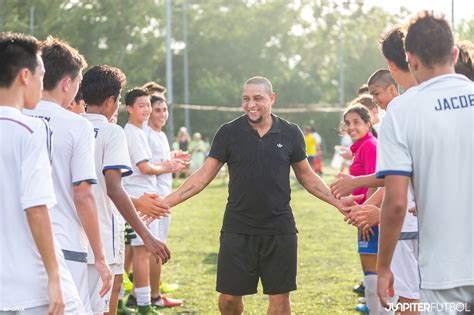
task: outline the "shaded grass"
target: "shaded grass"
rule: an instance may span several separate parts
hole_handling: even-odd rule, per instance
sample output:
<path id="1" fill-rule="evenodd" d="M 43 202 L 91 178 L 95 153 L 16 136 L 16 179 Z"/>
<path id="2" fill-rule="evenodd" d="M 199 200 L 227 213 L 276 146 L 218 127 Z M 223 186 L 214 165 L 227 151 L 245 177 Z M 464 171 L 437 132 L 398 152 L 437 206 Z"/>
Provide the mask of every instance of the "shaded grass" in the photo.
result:
<path id="1" fill-rule="evenodd" d="M 297 183 L 292 181 L 292 206 L 299 232 L 298 265 L 298 290 L 291 294 L 292 310 L 294 314 L 357 314 L 353 310 L 357 302 L 357 298 L 350 288 L 362 278 L 356 248 L 356 230 L 346 225 L 338 211 L 309 194 Z M 163 269 L 163 281 L 170 283 L 179 283 L 179 289 L 168 296 L 185 299 L 184 305 L 178 308 L 162 310 L 163 314 L 218 314 L 217 300 L 218 294 L 215 289 L 217 255 L 219 243 L 219 234 L 227 197 L 227 184 L 223 179 L 217 178 L 199 195 L 174 208 L 168 243 L 172 253 L 172 259 Z M 245 314 L 266 314 L 267 299 L 259 286 L 259 294 L 244 297 Z M 328 183 L 333 179 L 333 174 L 324 178 Z"/>

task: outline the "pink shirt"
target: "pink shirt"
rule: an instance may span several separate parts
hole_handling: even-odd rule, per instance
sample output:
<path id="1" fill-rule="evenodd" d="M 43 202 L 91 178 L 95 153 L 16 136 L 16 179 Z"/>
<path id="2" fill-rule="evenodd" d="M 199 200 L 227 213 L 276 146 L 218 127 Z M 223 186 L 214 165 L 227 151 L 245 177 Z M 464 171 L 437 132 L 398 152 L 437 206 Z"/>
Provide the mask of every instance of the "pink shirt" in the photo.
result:
<path id="1" fill-rule="evenodd" d="M 376 162 L 377 140 L 370 131 L 367 135 L 355 142 L 350 148 L 353 154 L 354 158 L 352 163 L 349 169 L 349 174 L 353 176 L 369 175 L 375 173 L 376 169 Z M 359 188 L 354 190 L 352 194 L 357 195 L 363 194 L 365 197 L 356 202 L 361 205 L 365 202 L 368 188 Z"/>

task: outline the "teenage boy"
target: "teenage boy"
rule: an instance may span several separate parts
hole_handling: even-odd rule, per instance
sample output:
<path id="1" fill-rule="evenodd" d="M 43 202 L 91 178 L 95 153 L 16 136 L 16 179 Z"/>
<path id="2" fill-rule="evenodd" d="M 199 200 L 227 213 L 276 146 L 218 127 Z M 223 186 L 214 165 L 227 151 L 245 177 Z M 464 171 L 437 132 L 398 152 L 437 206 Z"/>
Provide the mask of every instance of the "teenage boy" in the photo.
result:
<path id="1" fill-rule="evenodd" d="M 46 72 L 43 80 L 44 90 L 42 100 L 34 110 L 25 110 L 26 114 L 44 119 L 54 130 L 54 142 L 52 146 L 52 172 L 55 195 L 58 202 L 50 211 L 55 235 L 61 246 L 67 263 L 87 313 L 91 312 L 90 307 L 87 271 L 87 265 L 88 239 L 94 253 L 95 261 L 95 266 L 101 277 L 103 285 L 99 293 L 104 296 L 111 286 L 112 278 L 111 272 L 106 262 L 104 249 L 100 238 L 96 205 L 91 186 L 97 182 L 94 164 L 94 136 L 91 124 L 85 119 L 65 109 L 69 105 L 76 94 L 82 78 L 82 70 L 86 65 L 84 58 L 79 52 L 64 42 L 56 38 L 48 37 L 42 44 L 42 56 Z"/>
<path id="2" fill-rule="evenodd" d="M 130 199 L 122 186 L 122 177 L 132 174 L 126 140 L 123 129 L 116 125 L 108 122 L 118 108 L 121 90 L 126 80 L 125 76 L 119 69 L 103 65 L 93 67 L 85 73 L 82 83 L 83 95 L 87 105 L 87 113 L 82 116 L 91 122 L 95 136 L 95 164 L 98 181 L 93 190 L 99 212 L 99 219 L 101 234 L 108 262 L 114 275 L 123 272 L 119 253 L 114 250 L 120 248 L 116 242 L 124 241 L 118 234 L 118 223 L 113 213 L 113 203 L 120 213 L 132 226 L 142 238 L 149 251 L 159 259 L 167 260 L 169 256 L 166 246 L 156 239 L 152 235 L 140 219 Z M 105 300 L 101 299 L 98 293 L 101 287 L 100 278 L 91 265 L 89 265 L 89 284 L 92 312 L 99 314 L 109 311 L 110 292 L 106 295 Z M 93 264 L 93 254 L 90 248 L 91 257 L 88 263 Z"/>
<path id="3" fill-rule="evenodd" d="M 377 177 L 385 178 L 385 197 L 381 214 L 378 271 L 378 293 L 382 303 L 386 305 L 386 291 L 392 288 L 393 280 L 390 265 L 406 212 L 406 192 L 411 178 L 414 188 L 419 226 L 420 299 L 425 303 L 437 306 L 425 313 L 434 314 L 440 311 L 446 314 L 455 314 L 448 306 L 453 302 L 467 303 L 464 310 L 472 309 L 474 292 L 474 269 L 472 265 L 474 254 L 473 206 L 474 174 L 471 170 L 474 157 L 472 130 L 472 119 L 474 115 L 474 84 L 468 78 L 454 73 L 454 62 L 457 54 L 451 29 L 447 20 L 428 11 L 422 11 L 409 21 L 405 42 L 405 48 L 410 72 L 419 84 L 409 96 L 401 101 L 395 100 L 387 114 L 381 134 L 379 147 L 380 157 L 377 162 Z"/>
<path id="4" fill-rule="evenodd" d="M 48 208 L 56 203 L 53 188 L 50 163 L 51 153 L 51 131 L 44 121 L 23 115 L 21 111 L 25 109 L 33 109 L 41 98 L 42 82 L 45 71 L 39 51 L 39 43 L 34 37 L 13 33 L 0 33 L 0 142 L 2 146 L 0 153 L 0 171 L 2 175 L 0 179 L 0 199 L 2 203 L 0 214 L 0 229 L 2 233 L 0 240 L 0 249 L 2 253 L 0 272 L 0 314 L 7 314 L 51 314 L 79 314 L 85 312 L 60 248 L 54 238 Z"/>

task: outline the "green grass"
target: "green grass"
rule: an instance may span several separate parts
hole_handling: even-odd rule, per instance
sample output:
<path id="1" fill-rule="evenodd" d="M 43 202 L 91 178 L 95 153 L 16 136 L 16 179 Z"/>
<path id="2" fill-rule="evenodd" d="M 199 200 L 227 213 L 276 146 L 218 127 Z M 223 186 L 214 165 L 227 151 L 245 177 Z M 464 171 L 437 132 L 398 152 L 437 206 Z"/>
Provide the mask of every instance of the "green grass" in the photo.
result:
<path id="1" fill-rule="evenodd" d="M 299 232 L 298 265 L 298 290 L 291 294 L 292 310 L 294 314 L 357 314 L 353 310 L 357 302 L 357 298 L 350 288 L 362 278 L 359 261 L 356 249 L 356 230 L 343 222 L 342 217 L 336 209 L 320 201 L 308 193 L 297 182 L 292 182 L 292 206 Z M 218 239 L 227 197 L 227 183 L 221 178 L 216 178 L 203 192 L 173 209 L 172 221 L 168 240 L 168 244 L 172 252 L 172 260 L 164 266 L 162 279 L 166 282 L 179 284 L 179 289 L 168 296 L 182 298 L 186 301 L 183 306 L 172 309 L 162 310 L 163 314 L 218 314 L 217 300 L 218 294 L 215 289 L 217 252 L 219 243 Z M 267 299 L 259 286 L 259 293 L 244 297 L 245 314 L 266 314 Z M 333 179 L 333 175 L 323 177 L 328 183 Z"/>

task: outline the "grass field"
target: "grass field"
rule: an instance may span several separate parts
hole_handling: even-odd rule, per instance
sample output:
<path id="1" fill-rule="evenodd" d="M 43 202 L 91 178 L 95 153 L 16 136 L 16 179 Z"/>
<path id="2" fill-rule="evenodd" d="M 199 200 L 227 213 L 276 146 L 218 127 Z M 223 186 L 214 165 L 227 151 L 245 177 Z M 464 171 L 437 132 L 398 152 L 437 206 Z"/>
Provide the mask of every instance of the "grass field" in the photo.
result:
<path id="1" fill-rule="evenodd" d="M 350 288 L 362 278 L 356 247 L 356 229 L 345 224 L 337 210 L 320 201 L 308 193 L 297 183 L 292 181 L 292 206 L 299 232 L 298 265 L 298 290 L 291 294 L 292 308 L 294 314 L 357 314 L 353 310 L 357 302 L 357 298 Z M 216 178 L 201 194 L 174 208 L 168 243 L 172 253 L 172 259 L 163 269 L 163 281 L 170 283 L 179 283 L 179 289 L 168 296 L 185 299 L 185 304 L 181 307 L 163 310 L 163 314 L 218 314 L 217 302 L 218 294 L 215 290 L 216 266 L 219 233 L 227 197 L 227 184 L 223 178 Z M 244 297 L 245 314 L 266 314 L 267 298 L 259 287 L 259 294 Z M 323 178 L 329 183 L 333 178 L 333 174 Z"/>

